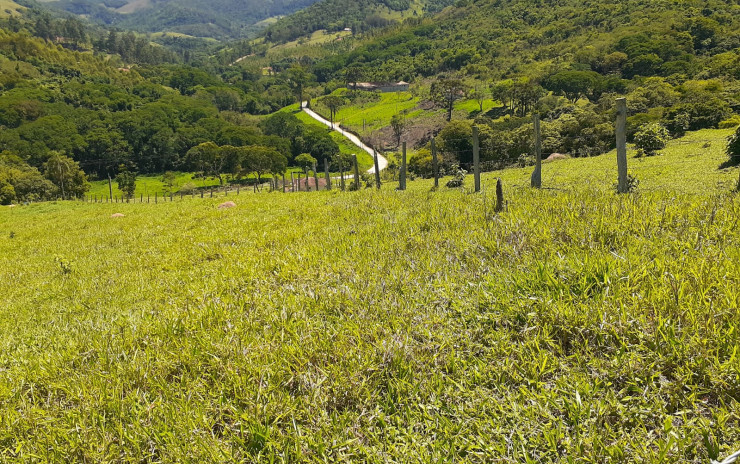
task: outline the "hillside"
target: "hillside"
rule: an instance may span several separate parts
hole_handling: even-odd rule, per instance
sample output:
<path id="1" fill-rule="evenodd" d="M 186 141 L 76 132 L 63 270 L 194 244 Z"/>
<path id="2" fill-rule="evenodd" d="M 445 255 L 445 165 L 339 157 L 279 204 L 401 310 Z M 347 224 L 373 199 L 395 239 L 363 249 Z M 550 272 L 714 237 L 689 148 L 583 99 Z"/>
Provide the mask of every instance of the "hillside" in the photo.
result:
<path id="1" fill-rule="evenodd" d="M 47 0 L 42 2 L 47 6 L 83 16 L 95 22 L 124 29 L 142 32 L 174 32 L 199 37 L 207 37 L 224 39 L 244 37 L 255 32 L 264 26 L 261 22 L 277 16 L 288 15 L 312 4 L 317 0 L 217 0 L 206 2 L 195 0 Z"/>
<path id="2" fill-rule="evenodd" d="M 280 43 L 290 41 L 302 37 L 309 36 L 316 31 L 323 30 L 334 32 L 348 28 L 357 33 L 399 22 L 407 18 L 418 17 L 439 11 L 446 6 L 452 4 L 452 0 L 322 0 L 290 16 L 279 20 L 265 31 L 264 36 L 268 41 Z"/>
<path id="3" fill-rule="evenodd" d="M 390 182 L 380 191 L 228 195 L 238 206 L 227 211 L 215 208 L 225 199 L 193 199 L 157 204 L 99 204 L 60 201 L 0 210 L 0 452 L 8 461 L 91 462 L 492 462 L 707 463 L 740 449 L 739 315 L 740 237 L 737 226 L 740 196 L 728 192 L 737 179 L 738 169 L 717 170 L 728 131 L 706 130 L 670 144 L 664 156 L 630 161 L 633 174 L 643 182 L 635 195 L 616 195 L 611 188 L 616 175 L 613 156 L 546 163 L 542 191 L 528 188 L 529 169 L 512 169 L 483 176 L 484 196 L 446 187 L 431 192 L 431 180 L 414 180 L 403 193 Z M 508 207 L 502 213 L 493 212 L 493 184 L 501 176 Z"/>

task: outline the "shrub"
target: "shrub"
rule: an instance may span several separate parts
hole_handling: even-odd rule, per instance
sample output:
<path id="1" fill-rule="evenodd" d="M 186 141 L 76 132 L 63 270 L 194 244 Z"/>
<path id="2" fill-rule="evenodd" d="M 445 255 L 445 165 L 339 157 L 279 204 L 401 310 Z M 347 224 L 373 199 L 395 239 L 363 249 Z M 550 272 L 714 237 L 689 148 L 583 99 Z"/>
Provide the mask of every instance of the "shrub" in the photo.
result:
<path id="1" fill-rule="evenodd" d="M 465 177 L 467 173 L 467 171 L 463 169 L 458 165 L 453 165 L 451 169 L 452 174 L 454 178 L 447 182 L 446 185 L 449 188 L 458 188 L 463 186 Z"/>
<path id="2" fill-rule="evenodd" d="M 738 127 L 734 134 L 729 137 L 728 139 L 727 154 L 732 164 L 740 164 L 740 127 Z"/>
<path id="3" fill-rule="evenodd" d="M 721 129 L 725 129 L 734 128 L 740 126 L 740 115 L 733 115 L 733 116 L 719 123 L 718 128 Z"/>
<path id="4" fill-rule="evenodd" d="M 637 132 L 634 137 L 634 141 L 638 151 L 637 156 L 651 156 L 655 155 L 666 146 L 669 139 L 669 134 L 666 128 L 660 124 L 656 123 L 649 123 L 642 126 Z"/>

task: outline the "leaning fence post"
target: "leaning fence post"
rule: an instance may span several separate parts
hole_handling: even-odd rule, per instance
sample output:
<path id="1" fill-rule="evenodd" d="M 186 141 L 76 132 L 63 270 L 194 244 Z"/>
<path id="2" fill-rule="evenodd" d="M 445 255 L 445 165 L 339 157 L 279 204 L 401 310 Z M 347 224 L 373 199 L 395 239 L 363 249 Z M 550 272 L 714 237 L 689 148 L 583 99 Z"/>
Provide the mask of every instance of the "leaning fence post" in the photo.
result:
<path id="1" fill-rule="evenodd" d="M 540 127 L 540 118 L 538 114 L 533 114 L 534 138 L 534 143 L 536 162 L 536 166 L 531 176 L 531 187 L 536 188 L 541 188 L 542 151 Z"/>
<path id="2" fill-rule="evenodd" d="M 399 175 L 399 185 L 398 190 L 406 190 L 406 171 L 407 163 L 406 165 L 407 157 L 406 153 L 407 148 L 405 140 L 402 144 L 402 154 L 401 167 Z"/>
<path id="3" fill-rule="evenodd" d="M 479 136 L 479 132 L 478 127 L 474 125 L 472 128 L 473 138 L 473 151 L 474 173 L 474 184 L 475 192 L 479 192 L 481 188 L 480 175 L 480 157 Z"/>
<path id="4" fill-rule="evenodd" d="M 500 178 L 498 178 L 496 186 L 496 201 L 495 212 L 499 212 L 503 211 L 504 207 L 504 200 L 502 182 Z"/>
<path id="5" fill-rule="evenodd" d="M 352 157 L 354 168 L 354 190 L 360 190 L 360 177 L 357 158 L 356 154 L 353 154 Z"/>
<path id="6" fill-rule="evenodd" d="M 380 176 L 379 163 L 377 151 L 373 147 L 374 169 L 376 188 L 379 189 L 381 188 L 381 180 Z"/>
<path id="7" fill-rule="evenodd" d="M 317 164 L 314 160 L 313 165 L 313 169 L 315 185 L 316 191 L 319 191 L 319 182 L 317 170 Z"/>
<path id="8" fill-rule="evenodd" d="M 329 165 L 328 158 L 324 158 L 324 167 L 326 183 L 326 190 L 331 190 L 331 179 L 329 169 Z"/>
<path id="9" fill-rule="evenodd" d="M 618 177 L 618 193 L 629 193 L 628 183 L 627 158 L 626 129 L 627 109 L 626 98 L 617 98 L 617 105 L 616 137 L 617 153 Z"/>
<path id="10" fill-rule="evenodd" d="M 438 160 L 437 156 L 436 143 L 434 138 L 432 138 L 431 143 L 431 150 L 433 166 L 434 182 L 434 187 L 437 188 L 439 187 L 439 171 Z"/>

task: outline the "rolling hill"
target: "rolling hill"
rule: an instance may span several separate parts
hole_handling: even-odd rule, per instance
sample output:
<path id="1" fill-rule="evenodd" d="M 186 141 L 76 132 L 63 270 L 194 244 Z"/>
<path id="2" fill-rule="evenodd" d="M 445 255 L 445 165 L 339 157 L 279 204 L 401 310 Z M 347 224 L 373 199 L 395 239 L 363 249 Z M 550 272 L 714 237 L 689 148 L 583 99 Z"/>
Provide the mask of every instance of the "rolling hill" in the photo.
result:
<path id="1" fill-rule="evenodd" d="M 316 0 L 217 0 L 206 2 L 193 0 L 42 0 L 46 6 L 86 17 L 93 21 L 107 25 L 142 32 L 175 32 L 200 37 L 210 37 L 224 39 L 243 37 L 263 27 L 260 23 L 270 18 L 289 14 L 313 4 Z"/>

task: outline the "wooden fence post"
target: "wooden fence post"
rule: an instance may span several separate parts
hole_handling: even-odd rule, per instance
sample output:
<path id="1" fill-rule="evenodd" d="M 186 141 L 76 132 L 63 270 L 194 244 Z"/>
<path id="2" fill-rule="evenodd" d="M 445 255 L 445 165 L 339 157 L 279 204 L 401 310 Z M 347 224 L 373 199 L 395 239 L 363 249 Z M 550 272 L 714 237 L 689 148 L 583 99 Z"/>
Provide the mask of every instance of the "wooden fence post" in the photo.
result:
<path id="1" fill-rule="evenodd" d="M 399 175 L 399 185 L 398 189 L 404 191 L 402 190 L 406 190 L 406 179 L 407 157 L 407 146 L 405 140 L 402 144 L 402 154 L 401 167 Z"/>
<path id="2" fill-rule="evenodd" d="M 331 184 L 331 179 L 330 175 L 328 158 L 324 158 L 324 167 L 326 183 L 326 190 L 331 190 L 332 185 Z"/>
<path id="3" fill-rule="evenodd" d="M 377 152 L 373 146 L 374 169 L 376 188 L 379 189 L 381 188 L 381 182 L 378 156 Z"/>
<path id="4" fill-rule="evenodd" d="M 314 178 L 316 191 L 319 191 L 319 182 L 317 170 L 317 163 L 315 162 L 314 161 L 313 166 Z"/>
<path id="5" fill-rule="evenodd" d="M 155 204 L 159 203 L 158 202 L 158 192 L 155 192 Z"/>
<path id="6" fill-rule="evenodd" d="M 439 168 L 437 155 L 436 144 L 434 137 L 431 140 L 431 148 L 433 167 L 434 181 L 434 185 L 435 189 L 439 187 Z"/>
<path id="7" fill-rule="evenodd" d="M 285 193 L 286 191 L 285 185 L 286 183 L 286 179 L 284 171 L 282 174 L 282 192 Z"/>
<path id="8" fill-rule="evenodd" d="M 618 193 L 629 193 L 628 181 L 627 158 L 626 126 L 627 112 L 626 98 L 617 98 L 617 105 L 616 137 L 617 151 L 618 179 Z"/>
<path id="9" fill-rule="evenodd" d="M 534 145 L 536 161 L 536 165 L 531 177 L 531 187 L 536 188 L 541 188 L 542 157 L 541 133 L 540 130 L 540 118 L 538 114 L 533 114 L 534 138 Z"/>
<path id="10" fill-rule="evenodd" d="M 344 175 L 344 166 L 342 165 L 340 169 L 341 169 L 340 172 L 341 190 L 344 191 L 346 190 L 345 178 Z"/>
<path id="11" fill-rule="evenodd" d="M 291 180 L 291 192 L 295 192 L 295 184 L 294 175 L 293 171 L 290 172 Z"/>
<path id="12" fill-rule="evenodd" d="M 359 190 L 361 189 L 360 182 L 360 177 L 357 158 L 356 154 L 353 154 L 352 157 L 354 169 L 354 190 L 360 191 Z"/>
<path id="13" fill-rule="evenodd" d="M 473 137 L 473 151 L 474 173 L 474 186 L 475 192 L 480 192 L 481 187 L 480 176 L 480 158 L 479 135 L 479 130 L 477 126 L 473 125 L 472 129 Z"/>

